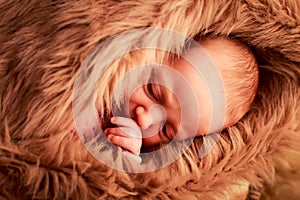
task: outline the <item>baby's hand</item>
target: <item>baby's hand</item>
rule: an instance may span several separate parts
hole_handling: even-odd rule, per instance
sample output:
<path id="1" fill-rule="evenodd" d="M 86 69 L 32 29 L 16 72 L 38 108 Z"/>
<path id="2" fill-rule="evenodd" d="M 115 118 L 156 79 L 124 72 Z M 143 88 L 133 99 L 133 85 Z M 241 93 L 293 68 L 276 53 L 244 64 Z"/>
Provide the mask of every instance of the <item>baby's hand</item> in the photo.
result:
<path id="1" fill-rule="evenodd" d="M 107 137 L 108 140 L 114 144 L 123 148 L 133 153 L 134 154 L 139 155 L 140 153 L 140 149 L 142 145 L 142 134 L 140 128 L 136 123 L 135 121 L 129 118 L 121 117 L 117 117 L 115 116 L 111 118 L 111 123 L 112 123 L 118 126 L 119 127 L 111 128 L 107 128 L 104 132 L 104 133 Z"/>

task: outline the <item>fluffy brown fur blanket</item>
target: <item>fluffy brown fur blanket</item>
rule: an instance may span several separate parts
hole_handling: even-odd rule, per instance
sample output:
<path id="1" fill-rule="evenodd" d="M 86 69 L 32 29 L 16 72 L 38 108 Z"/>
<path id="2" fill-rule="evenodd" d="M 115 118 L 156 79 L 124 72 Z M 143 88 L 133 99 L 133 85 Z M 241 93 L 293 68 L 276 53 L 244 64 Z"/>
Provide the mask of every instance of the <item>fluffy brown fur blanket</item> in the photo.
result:
<path id="1" fill-rule="evenodd" d="M 299 101 L 300 67 L 300 17 L 299 0 L 183 0 L 179 1 L 167 0 L 144 1 L 140 0 L 79 0 L 58 1 L 46 0 L 0 0 L 0 195 L 0 199 L 117 199 L 121 198 L 136 199 L 222 199 L 247 198 L 244 194 L 250 184 L 252 197 L 257 199 L 263 182 L 272 183 L 274 179 L 274 163 L 272 157 L 289 148 L 299 148 L 300 140 L 300 105 Z M 154 172 L 133 174 L 117 171 L 104 165 L 91 156 L 82 143 L 68 127 L 73 120 L 72 109 L 72 91 L 76 73 L 90 51 L 108 37 L 120 32 L 139 27 L 161 27 L 178 31 L 192 37 L 213 37 L 220 36 L 233 38 L 249 45 L 257 57 L 260 69 L 259 91 L 254 102 L 246 116 L 235 125 L 225 130 L 212 152 L 202 159 L 197 156 L 202 139 L 198 137 L 183 156 L 167 167 Z"/>

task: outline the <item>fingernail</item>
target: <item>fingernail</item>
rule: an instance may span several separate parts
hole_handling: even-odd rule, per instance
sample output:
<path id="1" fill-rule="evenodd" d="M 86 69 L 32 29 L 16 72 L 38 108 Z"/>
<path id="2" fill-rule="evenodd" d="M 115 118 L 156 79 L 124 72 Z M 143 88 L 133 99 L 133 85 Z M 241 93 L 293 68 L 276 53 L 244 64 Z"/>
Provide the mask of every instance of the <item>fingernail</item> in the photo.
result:
<path id="1" fill-rule="evenodd" d="M 112 138 L 112 135 L 108 135 L 107 138 L 110 142 Z"/>
<path id="2" fill-rule="evenodd" d="M 116 118 L 115 117 L 111 117 L 111 122 L 114 123 L 116 122 Z"/>

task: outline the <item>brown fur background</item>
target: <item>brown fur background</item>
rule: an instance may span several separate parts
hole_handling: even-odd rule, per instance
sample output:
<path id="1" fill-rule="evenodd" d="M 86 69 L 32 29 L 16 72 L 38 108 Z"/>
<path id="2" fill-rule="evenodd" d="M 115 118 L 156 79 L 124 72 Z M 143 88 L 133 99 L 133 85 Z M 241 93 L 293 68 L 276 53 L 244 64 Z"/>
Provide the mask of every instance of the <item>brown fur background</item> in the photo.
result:
<path id="1" fill-rule="evenodd" d="M 251 184 L 253 188 L 260 188 L 263 182 L 273 185 L 275 169 L 273 159 L 289 148 L 300 150 L 300 105 L 299 101 L 300 67 L 300 6 L 297 0 L 239 0 L 235 1 L 221 0 L 184 0 L 180 1 L 166 0 L 143 1 L 139 0 L 110 1 L 102 0 L 71 0 L 67 1 L 37 0 L 24 1 L 0 0 L 0 197 L 6 199 L 90 199 L 105 198 L 154 199 L 233 199 L 244 192 L 243 185 Z M 68 132 L 68 127 L 72 120 L 72 89 L 76 73 L 89 52 L 98 44 L 106 38 L 122 31 L 147 26 L 162 27 L 179 31 L 191 37 L 209 37 L 222 36 L 234 38 L 250 45 L 257 57 L 260 67 L 260 75 L 259 92 L 249 112 L 239 123 L 225 130 L 218 144 L 208 156 L 201 160 L 197 156 L 202 138 L 197 139 L 185 155 L 168 167 L 152 173 L 136 174 L 128 174 L 111 169 L 101 164 L 89 154 L 74 133 Z M 279 198 L 277 194 L 266 191 L 265 196 L 271 198 Z M 277 165 L 277 169 L 284 172 L 288 167 Z M 296 190 L 297 185 L 290 183 Z M 257 198 L 255 191 L 252 196 Z"/>

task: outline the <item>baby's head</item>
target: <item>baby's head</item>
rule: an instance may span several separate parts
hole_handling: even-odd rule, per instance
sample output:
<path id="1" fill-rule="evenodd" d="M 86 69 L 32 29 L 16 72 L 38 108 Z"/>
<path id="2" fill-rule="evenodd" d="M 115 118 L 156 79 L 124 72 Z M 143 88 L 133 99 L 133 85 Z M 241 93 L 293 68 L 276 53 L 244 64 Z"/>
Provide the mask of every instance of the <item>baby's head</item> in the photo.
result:
<path id="1" fill-rule="evenodd" d="M 214 39 L 206 39 L 199 42 L 209 56 L 218 70 L 224 87 L 226 112 L 223 124 L 214 125 L 211 129 L 210 125 L 212 118 L 213 109 L 222 108 L 221 104 L 224 105 L 224 100 L 221 99 L 212 105 L 211 96 L 205 80 L 191 64 L 181 57 L 174 62 L 163 63 L 168 65 L 178 72 L 189 84 L 195 95 L 199 111 L 194 108 L 189 108 L 191 115 L 186 117 L 188 122 L 198 124 L 196 136 L 202 136 L 212 132 L 221 130 L 236 123 L 248 110 L 255 96 L 258 84 L 258 68 L 254 57 L 248 47 L 239 42 L 223 38 L 218 38 Z M 141 127 L 143 146 L 154 146 L 159 144 L 168 142 L 174 138 L 178 131 L 181 124 L 181 111 L 187 108 L 181 106 L 176 96 L 165 87 L 155 84 L 149 84 L 145 86 L 137 89 L 130 98 L 129 109 L 131 120 Z M 205 55 L 195 48 L 192 48 L 186 52 L 187 57 L 192 57 L 200 63 L 200 67 L 213 67 L 204 65 L 205 62 L 201 63 L 205 59 Z M 185 89 L 180 84 L 164 74 L 160 74 L 160 78 L 164 79 L 172 89 L 172 91 L 181 91 L 183 94 Z M 177 138 L 184 139 L 195 136 L 195 133 L 190 133 L 187 132 Z M 188 107 L 191 96 L 185 96 L 183 105 Z M 194 112 L 200 113 L 199 118 L 195 119 L 192 114 Z M 217 88 L 213 91 L 217 91 L 224 92 Z M 126 126 L 125 122 L 122 126 Z"/>
<path id="2" fill-rule="evenodd" d="M 234 124 L 238 121 L 245 115 L 254 99 L 257 90 L 258 84 L 258 68 L 257 63 L 254 56 L 248 47 L 241 43 L 237 41 L 223 38 L 219 38 L 215 39 L 207 39 L 200 41 L 200 44 L 205 50 L 211 58 L 215 65 L 219 71 L 223 84 L 224 88 L 226 103 L 226 116 L 224 125 L 222 128 L 226 128 Z"/>

